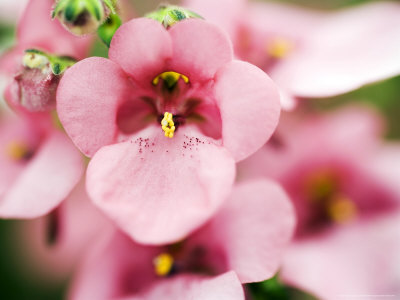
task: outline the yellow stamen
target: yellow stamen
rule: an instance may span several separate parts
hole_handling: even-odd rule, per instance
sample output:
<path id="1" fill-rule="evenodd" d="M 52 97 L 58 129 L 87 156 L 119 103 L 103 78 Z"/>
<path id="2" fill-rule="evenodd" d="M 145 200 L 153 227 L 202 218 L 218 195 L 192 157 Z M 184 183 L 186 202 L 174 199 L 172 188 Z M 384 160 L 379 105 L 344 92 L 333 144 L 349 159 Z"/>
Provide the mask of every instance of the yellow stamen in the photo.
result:
<path id="1" fill-rule="evenodd" d="M 173 258 L 170 254 L 166 253 L 161 253 L 161 254 L 155 257 L 153 261 L 155 273 L 159 276 L 167 276 L 171 271 L 174 263 L 174 259 Z"/>
<path id="2" fill-rule="evenodd" d="M 35 53 L 29 52 L 27 52 L 23 57 L 23 65 L 26 67 L 33 69 L 33 68 L 38 69 L 39 69 L 43 72 L 45 72 L 49 67 L 49 61 L 47 57 L 43 55 Z"/>
<path id="3" fill-rule="evenodd" d="M 293 50 L 294 46 L 292 42 L 290 40 L 280 37 L 281 38 L 276 38 L 267 44 L 267 51 L 268 55 L 274 58 L 279 59 L 286 57 Z"/>
<path id="4" fill-rule="evenodd" d="M 332 199 L 327 208 L 328 215 L 329 215 L 332 220 L 337 222 L 340 223 L 346 223 L 350 221 L 356 217 L 357 213 L 357 208 L 353 201 L 350 199 L 344 196 L 339 196 Z"/>
<path id="5" fill-rule="evenodd" d="M 7 145 L 5 151 L 6 149 L 6 154 L 11 158 L 15 160 L 21 160 L 26 157 L 29 153 L 30 151 L 27 145 L 21 142 L 15 141 L 13 141 L 8 144 Z"/>
<path id="6" fill-rule="evenodd" d="M 189 81 L 188 77 L 182 74 L 176 72 L 170 71 L 166 72 L 164 72 L 161 74 L 154 78 L 152 82 L 154 86 L 158 85 L 160 78 L 164 80 L 164 82 L 166 82 L 168 87 L 171 88 L 177 83 L 180 78 L 182 78 L 185 83 L 189 83 Z"/>
<path id="7" fill-rule="evenodd" d="M 171 138 L 174 136 L 175 128 L 176 130 L 175 125 L 173 120 L 173 116 L 170 112 L 166 112 L 164 113 L 164 117 L 161 121 L 161 125 L 166 137 Z"/>

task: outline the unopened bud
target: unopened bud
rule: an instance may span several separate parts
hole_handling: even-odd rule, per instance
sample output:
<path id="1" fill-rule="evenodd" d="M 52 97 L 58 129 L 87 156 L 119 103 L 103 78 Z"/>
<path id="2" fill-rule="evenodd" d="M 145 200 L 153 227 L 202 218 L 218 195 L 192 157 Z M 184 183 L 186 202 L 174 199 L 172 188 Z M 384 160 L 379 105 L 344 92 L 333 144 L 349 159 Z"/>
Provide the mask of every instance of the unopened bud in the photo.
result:
<path id="1" fill-rule="evenodd" d="M 62 57 L 54 56 L 38 50 L 30 49 L 25 51 L 22 61 L 22 65 L 19 72 L 15 75 L 13 81 L 9 87 L 6 96 L 8 102 L 14 107 L 21 107 L 32 112 L 47 111 L 55 108 L 56 98 L 56 91 L 62 75 L 67 68 L 73 65 L 76 61 L 69 57 Z"/>
<path id="2" fill-rule="evenodd" d="M 161 6 L 155 11 L 147 14 L 146 17 L 149 18 L 153 19 L 159 22 L 164 25 L 165 28 L 172 26 L 178 22 L 189 18 L 202 18 L 201 16 L 191 11 L 181 7 L 177 6 Z"/>
<path id="3" fill-rule="evenodd" d="M 65 28 L 76 35 L 83 35 L 93 33 L 95 33 L 99 26 L 104 23 L 111 14 L 115 14 L 115 4 L 116 0 L 59 0 L 56 4 L 52 13 L 52 18 L 58 18 Z"/>

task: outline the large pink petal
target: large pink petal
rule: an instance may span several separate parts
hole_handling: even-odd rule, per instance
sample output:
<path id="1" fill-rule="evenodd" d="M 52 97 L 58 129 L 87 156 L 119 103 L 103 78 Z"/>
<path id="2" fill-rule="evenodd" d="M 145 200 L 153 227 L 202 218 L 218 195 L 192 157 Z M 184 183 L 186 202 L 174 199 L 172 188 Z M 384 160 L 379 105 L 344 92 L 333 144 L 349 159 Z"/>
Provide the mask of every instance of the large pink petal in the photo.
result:
<path id="1" fill-rule="evenodd" d="M 357 223 L 347 228 L 341 228 L 325 235 L 294 243 L 288 252 L 280 275 L 288 283 L 313 293 L 321 299 L 334 300 L 342 298 L 368 298 L 367 295 L 399 295 L 400 289 L 398 283 L 400 279 L 399 265 L 400 259 L 400 213 L 382 215 L 379 219 L 371 219 L 361 223 Z"/>
<path id="2" fill-rule="evenodd" d="M 245 299 L 242 287 L 235 273 L 233 272 L 228 272 L 215 277 L 205 277 L 190 275 L 183 275 L 166 280 L 155 284 L 145 292 L 140 295 L 136 296 L 122 298 L 119 300 L 158 300 L 162 299 L 169 300 L 238 300 L 243 300 Z"/>
<path id="3" fill-rule="evenodd" d="M 272 134 L 277 125 L 280 113 L 280 108 L 279 93 L 275 85 L 263 71 L 248 63 L 239 61 L 233 61 L 219 70 L 215 79 L 215 94 L 216 100 L 220 109 L 223 126 L 222 134 L 224 146 L 231 152 L 237 161 L 241 160 L 252 154 L 266 142 Z"/>
<path id="4" fill-rule="evenodd" d="M 213 78 L 217 70 L 233 59 L 233 52 L 231 43 L 227 34 L 217 26 L 199 19 L 189 19 L 174 25 L 169 31 L 173 45 L 173 56 L 169 66 L 173 70 L 188 76 L 190 81 L 201 81 Z"/>
<path id="5" fill-rule="evenodd" d="M 99 150 L 90 162 L 87 174 L 87 187 L 89 195 L 96 204 L 107 214 L 125 231 L 136 240 L 143 243 L 154 244 L 168 243 L 178 241 L 207 220 L 223 202 L 228 195 L 233 181 L 235 172 L 233 159 L 223 147 L 217 146 L 210 140 L 201 135 L 194 129 L 186 127 L 180 128 L 172 140 L 165 137 L 160 127 L 151 127 L 140 132 L 129 141 L 105 147 Z"/>
<path id="6" fill-rule="evenodd" d="M 31 47 L 38 47 L 44 50 L 56 53 L 60 55 L 67 55 L 82 59 L 88 54 L 90 44 L 92 40 L 91 36 L 83 37 L 76 37 L 63 28 L 59 21 L 51 19 L 51 12 L 55 2 L 52 0 L 30 0 L 19 22 L 17 34 L 18 42 L 26 48 Z"/>
<path id="7" fill-rule="evenodd" d="M 271 75 L 280 84 L 299 96 L 308 97 L 325 97 L 347 92 L 360 87 L 365 84 L 391 77 L 400 73 L 400 20 L 398 16 L 400 12 L 400 7 L 399 3 L 382 1 L 365 5 L 335 13 L 320 24 L 315 32 L 311 34 L 301 49 L 282 63 Z"/>
<path id="8" fill-rule="evenodd" d="M 59 131 L 55 131 L 49 135 L 38 150 L 34 157 L 24 169 L 17 178 L 4 196 L 0 203 L 0 216 L 8 218 L 34 218 L 46 214 L 58 205 L 61 201 L 65 199 L 79 180 L 83 172 L 83 163 L 81 155 L 75 148 L 67 137 Z"/>
<path id="9" fill-rule="evenodd" d="M 283 258 L 283 252 L 290 241 L 293 233 L 295 222 L 294 210 L 286 194 L 280 186 L 273 182 L 265 180 L 258 180 L 240 184 L 234 187 L 232 194 L 222 208 L 207 226 L 202 229 L 191 239 L 191 243 L 207 245 L 211 248 L 223 248 L 226 257 L 228 270 L 234 270 L 242 283 L 262 281 L 272 277 L 277 271 Z"/>
<path id="10" fill-rule="evenodd" d="M 57 111 L 61 121 L 66 131 L 76 145 L 82 152 L 88 156 L 92 156 L 100 147 L 115 142 L 118 132 L 118 128 L 116 120 L 118 108 L 120 104 L 128 99 L 132 92 L 127 76 L 117 64 L 109 60 L 102 58 L 94 57 L 83 60 L 66 71 L 59 85 L 57 92 Z"/>
<path id="11" fill-rule="evenodd" d="M 121 26 L 114 35 L 110 45 L 109 58 L 119 64 L 126 72 L 139 81 L 146 81 L 149 85 L 153 78 L 164 71 L 166 60 L 172 56 L 172 44 L 168 33 L 160 23 L 154 20 L 145 18 L 138 18 L 130 21 Z"/>

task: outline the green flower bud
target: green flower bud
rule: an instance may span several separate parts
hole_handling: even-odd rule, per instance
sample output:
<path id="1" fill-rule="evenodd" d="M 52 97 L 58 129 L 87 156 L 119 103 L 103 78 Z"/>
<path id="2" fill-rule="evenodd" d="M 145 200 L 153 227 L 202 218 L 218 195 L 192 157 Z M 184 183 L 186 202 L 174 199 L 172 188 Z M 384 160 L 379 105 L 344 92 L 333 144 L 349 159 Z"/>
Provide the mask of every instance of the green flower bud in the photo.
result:
<path id="1" fill-rule="evenodd" d="M 201 16 L 191 11 L 181 7 L 177 6 L 160 6 L 156 11 L 146 14 L 145 17 L 153 19 L 159 22 L 164 25 L 165 28 L 172 26 L 176 23 L 185 19 L 192 18 L 199 18 L 203 19 Z"/>
<path id="2" fill-rule="evenodd" d="M 55 108 L 56 98 L 56 92 L 60 79 L 66 69 L 73 65 L 76 61 L 70 57 L 58 56 L 51 55 L 42 51 L 34 49 L 27 49 L 22 59 L 22 65 L 15 75 L 10 87 L 7 100 L 13 107 L 22 107 L 27 110 L 32 112 L 43 111 L 48 111 Z"/>
<path id="3" fill-rule="evenodd" d="M 59 0 L 56 4 L 52 13 L 52 18 L 58 18 L 65 28 L 76 35 L 82 35 L 96 32 L 99 26 L 105 22 L 110 15 L 115 13 L 116 0 Z"/>

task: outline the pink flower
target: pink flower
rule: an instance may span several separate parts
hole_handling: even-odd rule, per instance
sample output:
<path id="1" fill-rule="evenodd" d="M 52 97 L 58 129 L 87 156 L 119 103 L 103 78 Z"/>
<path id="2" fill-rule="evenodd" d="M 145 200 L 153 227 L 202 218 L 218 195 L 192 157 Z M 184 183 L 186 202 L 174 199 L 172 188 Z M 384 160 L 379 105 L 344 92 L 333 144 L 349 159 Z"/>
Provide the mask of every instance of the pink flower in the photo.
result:
<path id="1" fill-rule="evenodd" d="M 381 1 L 330 13 L 304 9 L 293 5 L 241 0 L 230 1 L 226 0 L 215 1 L 209 0 L 186 0 L 185 4 L 202 15 L 207 19 L 221 25 L 229 31 L 235 46 L 236 54 L 242 59 L 252 62 L 267 72 L 282 90 L 283 107 L 291 108 L 295 103 L 291 97 L 328 97 L 353 90 L 367 84 L 400 74 L 400 47 L 399 36 L 400 20 L 398 16 L 400 12 L 400 4 L 393 2 Z"/>
<path id="2" fill-rule="evenodd" d="M 65 135 L 55 128 L 48 116 L 37 116 L 17 118 L 13 113 L 2 113 L 0 117 L 0 160 L 1 164 L 0 175 L 0 218 L 33 218 L 44 215 L 56 207 L 60 202 L 66 198 L 80 178 L 83 172 L 83 163 L 81 155 Z"/>
<path id="3" fill-rule="evenodd" d="M 208 219 L 217 209 L 229 193 L 235 174 L 234 162 L 243 159 L 258 149 L 271 135 L 277 123 L 280 109 L 278 93 L 272 81 L 259 69 L 247 63 L 233 60 L 231 45 L 226 35 L 215 26 L 198 19 L 191 19 L 180 22 L 168 30 L 154 20 L 141 18 L 133 20 L 121 26 L 113 37 L 109 53 L 110 60 L 102 58 L 85 59 L 68 69 L 60 83 L 57 95 L 57 109 L 62 123 L 68 134 L 82 152 L 93 157 L 87 172 L 87 190 L 92 200 L 126 232 L 136 240 L 145 243 L 169 243 L 181 239 Z"/>
<path id="4" fill-rule="evenodd" d="M 338 299 L 338 295 L 377 293 L 380 287 L 383 293 L 383 285 L 377 281 L 377 273 L 388 281 L 394 279 L 383 269 L 387 261 L 382 261 L 382 257 L 374 247 L 378 246 L 389 254 L 388 261 L 396 259 L 398 246 L 383 232 L 374 236 L 375 226 L 380 226 L 379 219 L 400 211 L 400 190 L 398 184 L 398 177 L 400 162 L 400 148 L 392 146 L 388 148 L 379 141 L 382 131 L 381 119 L 368 109 L 350 107 L 328 115 L 291 118 L 286 119 L 278 130 L 273 143 L 267 145 L 253 156 L 241 163 L 239 173 L 244 178 L 271 177 L 279 181 L 290 195 L 297 212 L 298 222 L 294 243 L 285 260 L 282 270 L 282 276 L 287 282 L 315 293 L 325 299 Z M 397 221 L 391 224 L 399 224 L 398 216 Z"/>
<path id="5" fill-rule="evenodd" d="M 226 201 L 220 211 L 205 225 L 192 234 L 186 239 L 175 244 L 155 247 L 139 245 L 120 233 L 113 234 L 90 252 L 73 284 L 70 299 L 112 299 L 116 298 L 133 299 L 160 299 L 155 296 L 163 295 L 162 299 L 244 299 L 240 283 L 245 283 L 264 280 L 274 275 L 278 268 L 283 252 L 291 237 L 294 224 L 294 214 L 289 200 L 283 191 L 277 184 L 264 180 L 243 183 L 235 187 L 230 198 Z"/>

